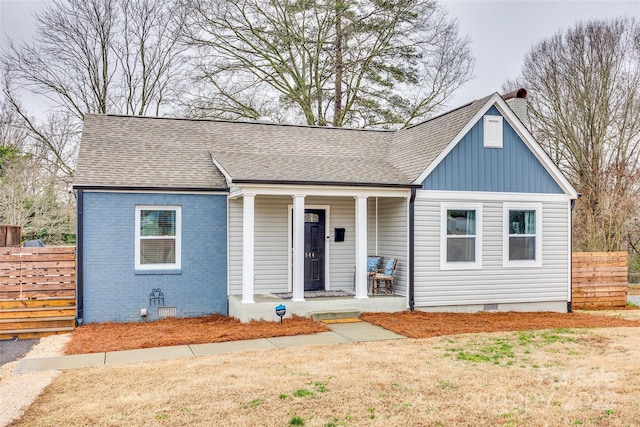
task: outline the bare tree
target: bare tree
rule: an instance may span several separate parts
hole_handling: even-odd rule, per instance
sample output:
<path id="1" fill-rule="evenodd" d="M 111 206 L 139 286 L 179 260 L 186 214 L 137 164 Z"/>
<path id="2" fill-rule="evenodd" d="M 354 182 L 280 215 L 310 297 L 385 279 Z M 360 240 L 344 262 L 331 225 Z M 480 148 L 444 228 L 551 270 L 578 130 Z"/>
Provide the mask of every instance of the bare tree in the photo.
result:
<path id="1" fill-rule="evenodd" d="M 45 232 L 57 233 L 57 224 L 73 224 L 72 202 L 69 198 L 69 189 L 72 180 L 83 118 L 86 113 L 108 113 L 150 115 L 160 115 L 170 110 L 176 97 L 174 92 L 179 85 L 182 49 L 178 44 L 183 15 L 177 0 L 53 0 L 35 15 L 37 30 L 33 43 L 17 45 L 11 43 L 1 56 L 3 96 L 14 120 L 12 125 L 26 133 L 25 144 L 20 147 L 21 156 L 11 164 L 7 164 L 0 197 L 0 215 L 7 215 L 12 205 L 17 211 L 10 215 L 14 222 L 25 225 L 27 231 L 40 235 Z M 47 107 L 44 113 L 35 114 L 25 108 L 21 98 L 26 94 L 38 97 Z"/>
<path id="2" fill-rule="evenodd" d="M 11 111 L 12 117 L 21 119 L 19 121 L 13 120 L 13 126 L 23 133 L 27 142 L 20 149 L 40 159 L 41 163 L 58 172 L 62 179 L 70 183 L 74 169 L 81 124 L 70 111 L 51 111 L 46 114 L 44 119 L 39 119 L 35 116 L 28 114 L 12 90 L 6 89 L 4 93 L 6 105 Z M 6 72 L 5 77 L 6 88 L 10 87 L 7 80 L 10 74 Z"/>
<path id="3" fill-rule="evenodd" d="M 70 112 L 80 119 L 87 113 L 159 114 L 166 101 L 167 89 L 175 78 L 182 50 L 177 45 L 181 24 L 179 9 L 175 2 L 152 0 L 54 0 L 36 16 L 37 34 L 33 44 L 18 46 L 11 44 L 3 61 L 7 72 L 12 74 L 16 84 L 46 98 L 57 109 Z"/>
<path id="4" fill-rule="evenodd" d="M 12 44 L 2 56 L 4 95 L 20 117 L 33 140 L 39 143 L 39 155 L 51 166 L 57 166 L 63 175 L 72 178 L 82 122 L 85 113 L 116 113 L 146 115 L 158 115 L 168 108 L 175 97 L 172 92 L 177 83 L 182 50 L 177 44 L 182 23 L 177 2 L 150 0 L 54 0 L 36 15 L 37 34 L 33 43 L 19 46 Z M 44 119 L 38 119 L 23 106 L 20 97 L 24 91 L 41 96 L 50 107 Z"/>
<path id="5" fill-rule="evenodd" d="M 23 151 L 25 146 L 28 135 L 27 131 L 21 126 L 20 119 L 16 112 L 9 103 L 0 100 L 0 176 L 2 173 L 2 166 L 4 162 L 13 160 L 17 155 Z"/>
<path id="6" fill-rule="evenodd" d="M 106 113 L 110 105 L 109 93 L 113 83 L 116 65 L 116 57 L 112 47 L 118 34 L 116 28 L 117 11 L 114 0 L 54 0 L 35 16 L 37 31 L 33 44 L 16 46 L 11 43 L 4 61 L 7 71 L 15 75 L 16 81 L 26 89 L 47 98 L 53 105 L 71 112 L 80 120 L 86 112 Z"/>
<path id="7" fill-rule="evenodd" d="M 40 238 L 50 243 L 64 242 L 68 235 L 73 235 L 75 230 L 73 197 L 69 194 L 65 197 L 60 197 L 60 181 L 31 156 L 26 155 L 20 157 L 4 163 L 0 180 L 0 223 L 21 225 L 23 229 L 23 238 L 28 239 Z"/>
<path id="8" fill-rule="evenodd" d="M 74 209 L 73 197 L 66 192 L 67 184 L 57 177 L 58 168 L 52 167 L 31 151 L 32 145 L 27 131 L 12 105 L 3 102 L 0 106 L 0 223 L 22 225 L 25 239 L 42 238 L 51 243 L 64 241 L 67 236 L 74 234 L 73 207 Z"/>
<path id="9" fill-rule="evenodd" d="M 456 22 L 449 20 L 441 7 L 431 0 L 404 0 L 393 2 L 365 0 L 332 1 L 312 0 L 241 0 L 234 2 L 210 0 L 186 0 L 189 12 L 185 31 L 186 39 L 194 54 L 196 88 L 190 100 L 191 114 L 227 118 L 254 118 L 280 112 L 276 120 L 299 121 L 312 125 L 355 126 L 405 126 L 425 117 L 442 106 L 453 91 L 470 79 L 473 65 L 468 38 L 459 37 Z"/>
<path id="10" fill-rule="evenodd" d="M 519 82 L 530 90 L 530 110 L 532 129 L 537 138 L 557 161 L 582 195 L 576 209 L 574 247 L 581 250 L 625 250 L 625 222 L 637 212 L 640 193 L 640 86 L 640 27 L 634 19 L 619 19 L 611 21 L 595 21 L 581 23 L 534 46 L 526 57 Z"/>
<path id="11" fill-rule="evenodd" d="M 138 115 L 160 115 L 162 108 L 175 102 L 177 89 L 179 85 L 183 60 L 181 54 L 183 49 L 179 44 L 183 21 L 183 10 L 174 2 L 147 0 L 121 0 L 121 21 L 122 39 L 117 42 L 115 51 L 122 70 L 121 87 L 117 92 L 123 99 L 116 107 L 122 113 Z"/>

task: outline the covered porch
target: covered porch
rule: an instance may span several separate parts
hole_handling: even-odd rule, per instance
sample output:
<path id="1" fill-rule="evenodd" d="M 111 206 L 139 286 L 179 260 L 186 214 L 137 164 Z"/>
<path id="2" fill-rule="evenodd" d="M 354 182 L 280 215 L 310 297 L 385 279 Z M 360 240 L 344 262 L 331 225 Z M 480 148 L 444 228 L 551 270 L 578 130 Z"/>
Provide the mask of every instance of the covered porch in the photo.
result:
<path id="1" fill-rule="evenodd" d="M 309 316 L 316 311 L 333 310 L 381 311 L 400 311 L 408 307 L 408 210 L 410 189 L 393 187 L 389 188 L 381 187 L 266 186 L 253 185 L 233 189 L 229 198 L 229 315 L 247 321 L 254 319 L 276 319 L 275 306 L 283 303 L 287 308 L 287 314 Z M 367 257 L 375 255 L 381 258 L 380 269 L 390 258 L 397 258 L 398 262 L 394 275 L 394 294 L 371 296 L 372 289 L 367 272 Z M 344 291 L 341 297 L 308 298 L 304 292 L 317 291 Z M 290 292 L 290 299 L 281 299 L 276 294 Z"/>

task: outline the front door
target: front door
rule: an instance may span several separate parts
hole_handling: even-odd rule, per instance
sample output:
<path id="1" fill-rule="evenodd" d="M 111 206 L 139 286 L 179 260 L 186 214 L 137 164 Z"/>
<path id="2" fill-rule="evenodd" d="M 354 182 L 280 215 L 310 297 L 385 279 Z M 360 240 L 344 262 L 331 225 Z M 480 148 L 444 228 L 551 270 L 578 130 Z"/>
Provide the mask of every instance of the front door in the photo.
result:
<path id="1" fill-rule="evenodd" d="M 325 290 L 324 278 L 325 262 L 325 210 L 317 209 L 305 209 L 305 216 L 304 260 L 304 290 L 308 291 Z"/>

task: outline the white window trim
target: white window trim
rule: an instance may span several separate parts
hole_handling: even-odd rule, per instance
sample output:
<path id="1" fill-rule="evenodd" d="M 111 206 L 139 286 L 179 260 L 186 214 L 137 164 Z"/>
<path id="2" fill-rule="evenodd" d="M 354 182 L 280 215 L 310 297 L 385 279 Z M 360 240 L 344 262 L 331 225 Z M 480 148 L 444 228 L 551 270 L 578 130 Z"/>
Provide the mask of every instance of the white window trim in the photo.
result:
<path id="1" fill-rule="evenodd" d="M 456 203 L 441 203 L 440 256 L 440 270 L 482 270 L 482 204 Z M 475 248 L 476 259 L 475 262 L 447 262 L 447 210 L 476 210 L 476 225 Z"/>
<path id="2" fill-rule="evenodd" d="M 503 267 L 542 267 L 542 262 L 542 203 L 524 203 L 503 203 Z M 536 260 L 509 260 L 509 210 L 531 210 L 535 211 L 536 221 L 536 245 L 535 250 L 536 256 Z"/>
<path id="3" fill-rule="evenodd" d="M 165 205 L 136 205 L 135 210 L 135 270 L 173 270 L 181 268 L 181 206 Z M 140 218 L 142 210 L 176 210 L 176 234 L 175 239 L 176 243 L 175 250 L 175 263 L 149 264 L 141 264 L 140 259 L 140 242 L 141 238 L 140 233 Z"/>
<path id="4" fill-rule="evenodd" d="M 484 129 L 483 148 L 503 148 L 503 116 L 488 115 L 484 115 Z M 491 136 L 490 130 L 494 130 L 497 132 L 496 139 L 492 139 Z"/>

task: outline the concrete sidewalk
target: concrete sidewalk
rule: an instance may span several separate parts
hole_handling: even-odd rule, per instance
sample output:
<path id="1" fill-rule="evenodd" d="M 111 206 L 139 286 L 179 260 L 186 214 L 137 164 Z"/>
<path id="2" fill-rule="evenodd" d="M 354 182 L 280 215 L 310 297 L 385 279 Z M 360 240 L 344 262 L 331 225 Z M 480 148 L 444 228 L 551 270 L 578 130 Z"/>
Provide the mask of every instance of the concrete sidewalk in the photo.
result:
<path id="1" fill-rule="evenodd" d="M 14 375 L 40 371 L 73 369 L 127 363 L 223 353 L 227 353 L 313 345 L 341 344 L 346 343 L 387 340 L 404 339 L 405 337 L 380 327 L 361 321 L 361 322 L 334 324 L 327 325 L 332 331 L 309 335 L 302 335 L 216 343 L 187 345 L 109 352 L 21 360 L 13 371 Z"/>

